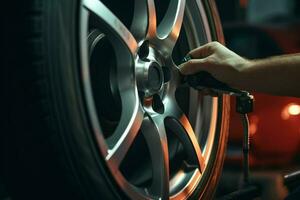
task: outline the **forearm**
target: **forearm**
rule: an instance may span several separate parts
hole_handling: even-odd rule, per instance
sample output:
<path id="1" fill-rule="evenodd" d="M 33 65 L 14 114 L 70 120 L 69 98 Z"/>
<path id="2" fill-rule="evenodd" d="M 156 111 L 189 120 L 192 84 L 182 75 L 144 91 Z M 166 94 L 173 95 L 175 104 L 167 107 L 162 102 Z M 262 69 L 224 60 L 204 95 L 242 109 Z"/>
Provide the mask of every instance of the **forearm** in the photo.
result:
<path id="1" fill-rule="evenodd" d="M 291 96 L 300 97 L 300 54 L 293 54 L 291 55 L 278 56 L 265 59 L 255 60 L 248 62 L 246 66 L 241 71 L 240 81 L 237 81 L 241 84 L 237 87 L 247 90 L 254 91 L 278 95 Z"/>
<path id="2" fill-rule="evenodd" d="M 249 60 L 245 59 L 228 49 L 224 46 L 217 42 L 211 42 L 189 52 L 193 59 L 179 66 L 181 73 L 185 75 L 194 74 L 200 71 L 206 71 L 216 78 L 216 79 L 225 83 L 233 87 L 245 90 L 261 92 L 276 95 L 291 96 L 300 97 L 300 54 L 295 54 L 272 57 L 271 58 L 255 60 Z"/>

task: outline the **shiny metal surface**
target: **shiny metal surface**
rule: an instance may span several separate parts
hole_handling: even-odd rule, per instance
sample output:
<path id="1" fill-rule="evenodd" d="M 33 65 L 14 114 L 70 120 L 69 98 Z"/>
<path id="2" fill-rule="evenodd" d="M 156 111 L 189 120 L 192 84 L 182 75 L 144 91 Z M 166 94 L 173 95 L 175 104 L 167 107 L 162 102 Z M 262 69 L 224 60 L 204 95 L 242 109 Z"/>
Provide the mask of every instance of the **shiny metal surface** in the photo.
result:
<path id="1" fill-rule="evenodd" d="M 210 31 L 201 1 L 171 0 L 167 10 L 162 21 L 157 25 L 155 0 L 134 0 L 134 8 L 133 19 L 130 27 L 126 27 L 123 23 L 101 0 L 83 0 L 80 15 L 81 66 L 83 88 L 89 117 L 100 152 L 105 159 L 108 167 L 117 184 L 130 199 L 186 199 L 192 194 L 206 171 L 207 163 L 214 158 L 212 151 L 215 139 L 218 135 L 216 131 L 216 122 L 218 110 L 218 98 L 206 97 L 193 90 L 189 90 L 189 108 L 187 116 L 179 105 L 175 96 L 176 90 L 182 86 L 182 81 L 177 67 L 173 60 L 172 55 L 173 50 L 179 37 L 180 31 L 183 25 L 187 35 L 187 46 L 193 48 L 211 40 Z M 122 110 L 116 127 L 109 136 L 105 136 L 100 120 L 101 116 L 96 108 L 95 93 L 92 86 L 90 66 L 90 55 L 96 45 L 105 37 L 110 41 L 116 56 L 116 70 L 111 81 L 118 91 L 121 101 Z M 145 139 L 147 148 L 150 154 L 152 175 L 148 186 L 137 186 L 131 182 L 120 168 L 139 134 L 142 134 Z M 171 160 L 176 157 L 177 150 L 168 145 L 168 135 L 170 131 L 177 139 L 184 150 L 187 158 L 179 169 L 175 170 L 170 167 Z M 139 51 L 145 42 L 149 42 L 149 52 L 140 57 Z M 162 67 L 168 67 L 171 74 L 170 80 L 165 81 Z M 157 112 L 153 107 L 154 97 L 163 107 L 162 112 Z M 96 31 L 88 29 L 92 15 L 96 20 Z M 149 76 L 153 72 L 158 78 L 153 83 L 149 83 Z M 134 165 L 131 170 L 136 170 Z"/>

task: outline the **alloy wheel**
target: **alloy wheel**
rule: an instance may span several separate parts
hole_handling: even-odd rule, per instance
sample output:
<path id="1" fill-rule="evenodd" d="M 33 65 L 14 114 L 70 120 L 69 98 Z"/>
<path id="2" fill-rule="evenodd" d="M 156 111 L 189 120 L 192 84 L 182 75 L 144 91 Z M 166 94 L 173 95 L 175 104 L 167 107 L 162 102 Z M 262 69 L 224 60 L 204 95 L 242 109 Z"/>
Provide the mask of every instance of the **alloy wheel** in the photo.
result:
<path id="1" fill-rule="evenodd" d="M 217 121 L 221 114 L 221 104 L 222 98 L 204 96 L 200 93 L 186 86 L 178 70 L 178 65 L 181 59 L 189 50 L 212 40 L 211 32 L 205 10 L 201 1 L 172 0 L 168 1 L 142 0 L 116 1 L 83 0 L 80 12 L 81 68 L 82 86 L 90 122 L 100 154 L 104 157 L 107 167 L 116 183 L 127 196 L 132 199 L 187 199 L 196 189 L 203 190 L 207 180 L 207 176 L 211 175 L 211 164 L 215 159 L 216 150 L 220 134 Z"/>

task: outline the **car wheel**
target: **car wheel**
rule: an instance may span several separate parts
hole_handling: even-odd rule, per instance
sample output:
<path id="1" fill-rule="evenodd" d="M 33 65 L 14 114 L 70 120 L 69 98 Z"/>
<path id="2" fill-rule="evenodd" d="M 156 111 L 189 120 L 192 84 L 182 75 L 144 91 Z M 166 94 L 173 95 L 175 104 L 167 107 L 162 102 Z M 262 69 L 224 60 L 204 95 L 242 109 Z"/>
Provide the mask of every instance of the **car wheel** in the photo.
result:
<path id="1" fill-rule="evenodd" d="M 167 1 L 149 0 L 81 0 L 49 0 L 43 1 L 32 0 L 22 3 L 18 3 L 21 28 L 17 35 L 22 36 L 17 39 L 19 47 L 15 55 L 19 59 L 13 60 L 9 69 L 10 106 L 9 113 L 11 129 L 6 137 L 6 181 L 13 199 L 171 199 L 176 200 L 189 199 L 212 199 L 222 168 L 227 140 L 228 126 L 229 98 L 225 96 L 209 97 L 186 86 L 177 68 L 183 56 L 190 50 L 211 41 L 220 39 L 221 31 L 212 1 L 189 0 L 171 0 Z"/>

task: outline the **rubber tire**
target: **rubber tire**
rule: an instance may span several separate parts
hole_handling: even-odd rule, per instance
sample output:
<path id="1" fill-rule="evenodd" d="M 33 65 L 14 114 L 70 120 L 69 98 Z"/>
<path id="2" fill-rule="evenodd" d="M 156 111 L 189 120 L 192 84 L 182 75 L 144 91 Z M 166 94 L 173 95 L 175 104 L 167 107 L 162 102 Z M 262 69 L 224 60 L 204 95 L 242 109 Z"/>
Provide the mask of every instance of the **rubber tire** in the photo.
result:
<path id="1" fill-rule="evenodd" d="M 7 56 L 5 87 L 7 88 L 7 128 L 4 140 L 4 168 L 5 180 L 12 199 L 44 199 L 70 199 L 74 200 L 89 199 L 127 199 L 114 182 L 105 165 L 103 159 L 97 149 L 88 123 L 79 77 L 79 65 L 80 61 L 78 32 L 79 0 L 25 0 L 17 3 L 9 2 L 11 8 L 15 8 L 13 12 L 7 12 L 10 21 L 8 29 L 9 49 Z M 228 99 L 223 102 L 225 111 L 222 115 L 223 119 L 219 121 L 221 134 L 219 146 L 217 148 L 217 156 L 212 168 L 212 174 L 218 174 L 218 176 L 210 176 L 204 191 L 197 191 L 191 199 L 205 198 L 211 198 L 221 172 L 225 151 L 228 127 Z"/>
<path id="2" fill-rule="evenodd" d="M 196 190 L 195 194 L 190 199 L 202 199 L 204 200 L 209 199 L 213 199 L 221 176 L 226 153 L 228 137 L 229 132 L 230 110 L 230 97 L 227 95 L 222 95 L 222 102 L 219 101 L 219 108 L 222 108 L 221 112 L 217 121 L 217 133 L 219 130 L 220 134 L 219 141 L 213 141 L 217 143 L 217 144 L 213 150 L 216 154 L 215 159 L 211 162 L 209 167 L 210 169 L 209 176 L 205 177 L 204 181 L 206 184 L 203 190 Z M 213 41 L 217 41 L 225 45 L 225 40 L 222 28 L 221 22 L 215 1 L 216 0 L 203 0 L 204 7 L 208 20 L 209 25 L 211 30 L 211 36 Z M 202 186 L 199 184 L 198 188 Z"/>
<path id="3" fill-rule="evenodd" d="M 112 178 L 108 177 L 103 164 L 104 160 L 99 157 L 86 119 L 79 82 L 78 66 L 79 61 L 78 48 L 78 23 L 79 1 L 73 0 L 27 0 L 10 5 L 11 8 L 17 8 L 10 15 L 12 21 L 10 26 L 11 32 L 10 39 L 15 41 L 17 47 L 11 55 L 8 76 L 10 76 L 8 84 L 9 88 L 9 106 L 10 130 L 6 137 L 5 162 L 5 170 L 6 180 L 12 199 L 76 199 L 118 199 L 120 192 L 116 190 L 111 182 Z"/>

